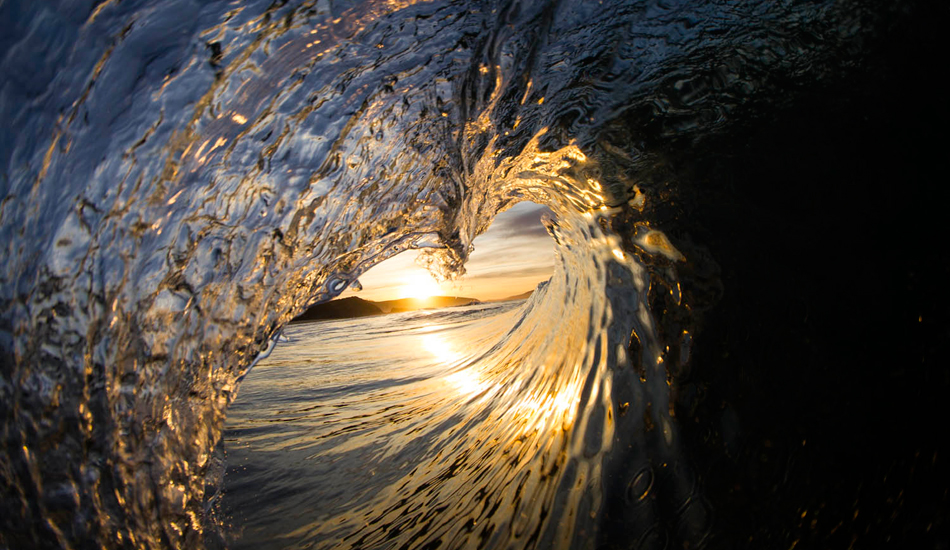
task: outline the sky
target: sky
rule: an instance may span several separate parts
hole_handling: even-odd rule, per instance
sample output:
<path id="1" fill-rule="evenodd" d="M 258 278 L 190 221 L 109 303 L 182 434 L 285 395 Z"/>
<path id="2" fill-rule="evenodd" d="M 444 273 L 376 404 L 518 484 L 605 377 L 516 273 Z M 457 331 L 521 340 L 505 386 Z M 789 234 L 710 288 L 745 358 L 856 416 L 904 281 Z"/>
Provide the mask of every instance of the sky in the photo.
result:
<path id="1" fill-rule="evenodd" d="M 522 202 L 497 216 L 489 229 L 473 241 L 474 249 L 465 265 L 467 274 L 457 280 L 438 285 L 426 269 L 416 264 L 415 260 L 421 251 L 411 250 L 400 254 L 371 268 L 359 278 L 364 290 L 356 292 L 348 288 L 340 297 L 357 296 L 366 300 L 379 301 L 411 297 L 424 297 L 428 295 L 461 296 L 483 300 L 501 299 L 535 289 L 537 284 L 550 278 L 553 270 L 554 254 L 553 242 L 540 221 L 541 214 L 551 212 L 545 207 L 529 202 Z"/>

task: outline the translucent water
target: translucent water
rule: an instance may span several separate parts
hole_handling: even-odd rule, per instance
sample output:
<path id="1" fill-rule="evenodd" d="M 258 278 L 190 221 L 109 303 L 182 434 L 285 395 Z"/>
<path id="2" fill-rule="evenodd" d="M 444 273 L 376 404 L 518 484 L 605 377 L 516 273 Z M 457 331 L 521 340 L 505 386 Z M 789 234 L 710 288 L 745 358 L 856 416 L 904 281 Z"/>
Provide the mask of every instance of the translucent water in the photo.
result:
<path id="1" fill-rule="evenodd" d="M 224 436 L 228 467 L 220 507 L 235 547 L 335 546 L 361 538 L 367 546 L 381 543 L 422 545 L 436 539 L 454 540 L 456 545 L 481 538 L 473 529 L 502 538 L 510 528 L 512 470 L 497 455 L 522 454 L 527 463 L 534 454 L 558 456 L 547 447 L 560 433 L 564 419 L 556 406 L 531 407 L 517 399 L 525 393 L 493 381 L 482 359 L 518 318 L 520 303 L 497 306 L 477 306 L 438 312 L 410 313 L 360 320 L 294 325 L 286 331 L 292 342 L 281 344 L 241 387 L 240 398 L 231 406 Z M 521 512 L 540 510 L 540 502 L 533 502 Z M 510 434 L 497 431 L 499 422 L 509 426 Z M 438 518 L 421 518 L 439 508 Z M 531 449 L 530 439 L 542 449 Z"/>
<path id="2" fill-rule="evenodd" d="M 705 2 L 648 1 L 472 2 L 185 1 L 21 2 L 1 1 L 0 100 L 0 409 L 4 441 L 0 545 L 196 548 L 219 529 L 206 510 L 206 487 L 219 483 L 216 449 L 239 380 L 289 321 L 311 304 L 335 297 L 371 266 L 409 248 L 425 248 L 433 272 L 447 278 L 463 272 L 470 245 L 500 211 L 524 199 L 548 206 L 556 215 L 548 226 L 559 253 L 555 276 L 528 304 L 477 320 L 447 319 L 428 325 L 468 334 L 466 347 L 455 350 L 416 318 L 397 329 L 429 341 L 439 361 L 405 366 L 365 342 L 366 370 L 347 371 L 345 384 L 368 384 L 333 417 L 323 444 L 272 434 L 267 444 L 322 457 L 327 492 L 345 475 L 351 480 L 325 500 L 334 523 L 309 518 L 287 539 L 363 547 L 578 547 L 703 543 L 709 532 L 709 507 L 682 448 L 675 410 L 700 317 L 719 300 L 718 264 L 687 227 L 693 201 L 679 192 L 677 161 L 739 150 L 703 144 L 751 124 L 835 75 L 861 74 L 862 46 L 885 17 L 862 2 Z M 340 364 L 315 371 L 312 391 L 330 407 Z M 358 459 L 390 468 L 347 470 L 331 461 Z M 324 354 L 342 340 L 318 333 L 313 348 Z M 271 535 L 247 517 L 253 536 Z M 281 507 L 305 497 L 288 490 Z"/>

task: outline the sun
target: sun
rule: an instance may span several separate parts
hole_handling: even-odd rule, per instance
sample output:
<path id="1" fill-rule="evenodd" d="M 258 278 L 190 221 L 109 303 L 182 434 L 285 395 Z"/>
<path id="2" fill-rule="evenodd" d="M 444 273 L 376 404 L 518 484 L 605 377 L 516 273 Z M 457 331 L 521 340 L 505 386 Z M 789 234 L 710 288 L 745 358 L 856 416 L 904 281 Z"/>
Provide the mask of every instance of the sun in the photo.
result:
<path id="1" fill-rule="evenodd" d="M 420 272 L 420 273 L 409 275 L 404 281 L 401 287 L 401 293 L 403 297 L 419 299 L 424 299 L 441 294 L 442 290 L 439 284 L 426 272 Z"/>

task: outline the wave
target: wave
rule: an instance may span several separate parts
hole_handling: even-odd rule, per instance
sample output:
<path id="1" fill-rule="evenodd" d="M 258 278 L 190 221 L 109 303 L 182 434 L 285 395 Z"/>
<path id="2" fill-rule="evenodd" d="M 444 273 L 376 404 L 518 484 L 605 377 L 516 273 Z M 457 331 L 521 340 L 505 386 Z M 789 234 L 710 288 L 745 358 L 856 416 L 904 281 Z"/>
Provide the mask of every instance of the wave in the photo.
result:
<path id="1" fill-rule="evenodd" d="M 51 546 L 196 547 L 214 527 L 206 520 L 205 486 L 227 409 L 242 377 L 291 319 L 313 303 L 332 299 L 372 266 L 407 249 L 423 248 L 431 271 L 442 277 L 460 276 L 474 239 L 498 213 L 523 200 L 544 204 L 556 214 L 547 224 L 559 257 L 553 278 L 478 363 L 479 377 L 510 396 L 478 411 L 484 430 L 502 415 L 519 419 L 476 438 L 498 440 L 497 451 L 518 444 L 517 457 L 494 460 L 491 479 L 503 486 L 492 533 L 458 521 L 472 503 L 448 491 L 405 505 L 453 519 L 436 529 L 423 521 L 404 525 L 398 540 L 466 546 L 582 547 L 633 540 L 660 545 L 660 518 L 676 525 L 675 538 L 695 546 L 708 538 L 710 509 L 682 451 L 675 415 L 679 377 L 688 371 L 692 341 L 703 313 L 718 300 L 717 263 L 683 228 L 674 162 L 683 149 L 735 130 L 848 64 L 873 25 L 854 22 L 870 13 L 857 2 L 413 2 L 409 1 L 196 3 L 109 0 L 53 9 L 42 3 L 2 2 L 4 26 L 0 119 L 10 131 L 0 138 L 0 233 L 5 261 L 0 273 L 0 392 L 5 442 L 2 530 L 12 546 L 47 540 Z M 356 546 L 390 546 L 395 535 L 376 533 Z M 449 462 L 475 450 L 462 446 L 444 455 Z M 466 473 L 476 493 L 483 472 Z"/>

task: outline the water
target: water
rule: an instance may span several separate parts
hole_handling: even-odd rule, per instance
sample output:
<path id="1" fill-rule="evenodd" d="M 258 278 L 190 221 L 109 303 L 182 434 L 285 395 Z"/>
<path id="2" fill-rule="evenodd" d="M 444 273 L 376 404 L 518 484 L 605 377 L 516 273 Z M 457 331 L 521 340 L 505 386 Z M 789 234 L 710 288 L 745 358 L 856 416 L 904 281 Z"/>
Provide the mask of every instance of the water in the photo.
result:
<path id="1" fill-rule="evenodd" d="M 647 402 L 631 368 L 613 377 L 610 372 L 626 364 L 631 326 L 648 321 L 636 294 L 619 296 L 607 303 L 596 300 L 611 279 L 629 289 L 643 284 L 643 272 L 606 236 L 586 235 L 596 252 L 597 245 L 613 247 L 583 259 L 596 261 L 582 270 L 597 276 L 574 285 L 561 271 L 575 260 L 562 257 L 551 281 L 543 285 L 528 303 L 474 306 L 291 327 L 287 335 L 293 342 L 281 345 L 249 375 L 231 414 L 233 441 L 225 440 L 230 470 L 224 481 L 223 516 L 241 531 L 238 546 L 424 546 L 438 544 L 465 547 L 521 545 L 562 546 L 574 544 L 572 531 L 596 526 L 600 495 L 611 491 L 602 485 L 602 476 L 615 475 L 626 487 L 628 473 L 613 472 L 603 456 L 614 446 L 617 426 L 627 431 L 641 422 Z M 658 415 L 667 447 L 673 442 L 674 429 L 665 413 Z M 609 317 L 639 310 L 641 319 L 621 323 Z M 579 313 L 566 310 L 574 303 L 589 303 Z M 611 387 L 618 379 L 627 387 L 614 395 Z M 547 297 L 572 294 L 571 304 Z M 654 377 L 654 386 L 666 386 L 663 377 Z M 689 506 L 694 495 L 686 492 L 683 504 Z M 701 541 L 708 533 L 696 532 L 694 541 Z M 271 454 L 263 461 L 253 451 Z M 631 401 L 614 404 L 622 396 Z"/>
<path id="2" fill-rule="evenodd" d="M 931 548 L 946 541 L 946 467 L 930 424 L 940 413 L 938 396 L 950 387 L 945 368 L 948 307 L 939 297 L 949 275 L 941 220 L 947 106 L 931 89 L 943 67 L 945 8 L 921 2 L 816 1 L 390 2 L 125 0 L 50 2 L 0 1 L 0 415 L 2 422 L 0 547 L 190 548 L 218 544 L 229 528 L 255 536 L 260 523 L 249 513 L 224 526 L 207 508 L 221 471 L 219 443 L 228 409 L 247 370 L 293 317 L 311 304 L 334 297 L 374 264 L 410 248 L 425 248 L 432 272 L 448 277 L 462 274 L 471 244 L 499 212 L 524 199 L 548 206 L 558 262 L 550 284 L 523 307 L 493 316 L 460 354 L 423 368 L 411 386 L 388 357 L 346 402 L 369 407 L 385 385 L 404 384 L 409 402 L 432 409 L 413 420 L 432 442 L 411 448 L 404 437 L 386 438 L 377 449 L 429 452 L 411 477 L 396 460 L 382 484 L 311 469 L 318 490 L 342 484 L 331 503 L 340 525 L 300 519 L 309 529 L 280 536 L 360 547 L 602 547 L 850 545 L 884 540 Z M 424 384 L 454 374 L 473 394 L 452 400 Z M 498 416 L 545 409 L 552 413 L 509 423 Z M 339 440 L 324 456 L 354 452 Z M 368 513 L 381 527 L 359 525 Z"/>
<path id="3" fill-rule="evenodd" d="M 419 544 L 442 538 L 460 543 L 480 532 L 506 532 L 511 496 L 505 494 L 513 470 L 486 467 L 498 461 L 494 454 L 537 454 L 556 454 L 548 450 L 531 449 L 530 440 L 549 446 L 557 437 L 565 420 L 554 405 L 528 407 L 515 387 L 495 382 L 481 360 L 521 314 L 522 302 L 425 312 L 404 313 L 370 319 L 293 325 L 285 333 L 292 341 L 280 344 L 269 359 L 260 363 L 241 388 L 240 398 L 231 406 L 224 434 L 228 466 L 220 508 L 224 517 L 242 532 L 231 547 L 332 546 L 359 538 L 366 544 Z M 437 526 L 420 519 L 424 508 L 442 508 Z M 407 501 L 406 494 L 419 494 L 426 507 Z M 506 431 L 496 430 L 499 421 L 511 426 Z"/>

